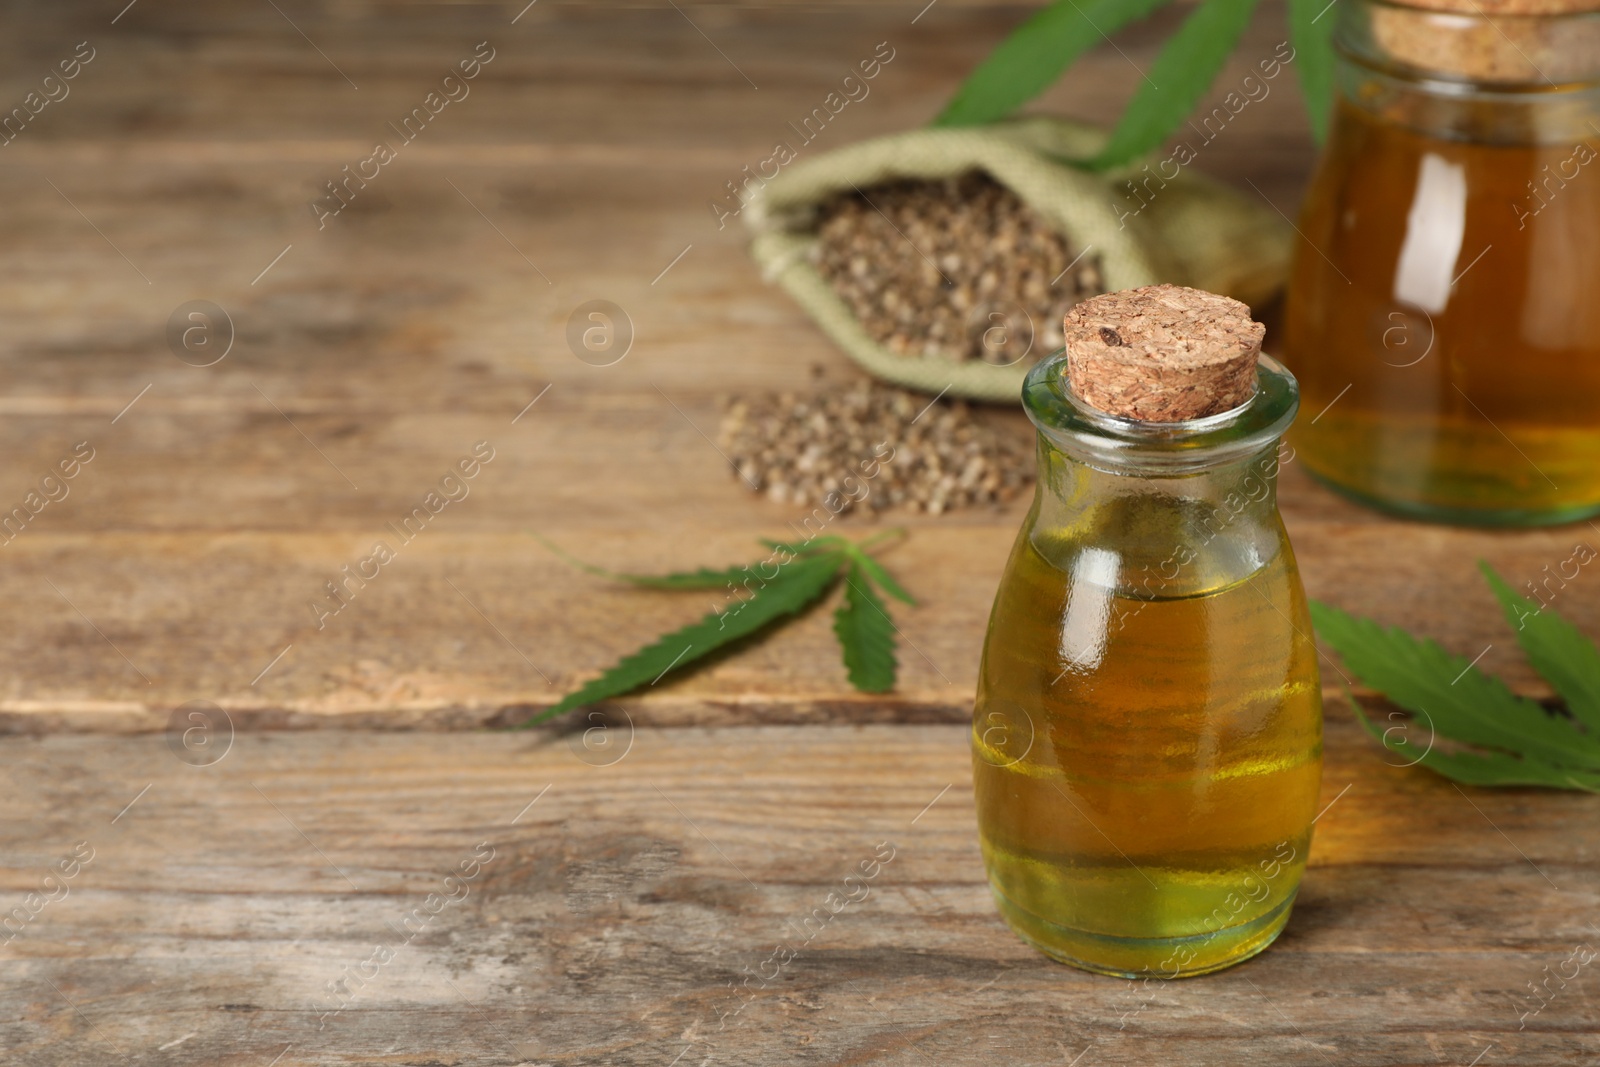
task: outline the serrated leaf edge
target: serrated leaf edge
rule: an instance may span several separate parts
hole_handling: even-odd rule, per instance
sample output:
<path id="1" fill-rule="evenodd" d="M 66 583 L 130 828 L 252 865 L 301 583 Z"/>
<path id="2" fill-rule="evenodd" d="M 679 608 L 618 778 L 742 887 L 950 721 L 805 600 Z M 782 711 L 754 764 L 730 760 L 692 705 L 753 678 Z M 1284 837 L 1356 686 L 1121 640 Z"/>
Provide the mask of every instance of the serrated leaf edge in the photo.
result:
<path id="1" fill-rule="evenodd" d="M 669 673 L 679 672 L 716 649 L 802 611 L 821 597 L 836 580 L 844 553 L 831 556 L 815 556 L 793 562 L 786 580 L 772 579 L 729 616 L 721 612 L 710 612 L 695 622 L 668 633 L 621 659 L 601 674 L 565 696 L 556 704 L 518 726 L 526 728 L 604 699 L 624 695 L 644 686 L 655 662 L 640 676 L 635 669 L 646 658 L 653 660 L 689 637 L 701 638 L 703 629 L 718 620 L 723 620 L 709 640 L 700 640 L 697 654 L 683 658 L 697 643 L 693 641 L 661 670 L 649 684 L 654 684 Z M 757 605 L 762 609 L 739 622 L 740 617 Z M 798 599 L 781 600 L 781 593 L 796 592 Z M 736 620 L 731 626 L 727 618 Z"/>

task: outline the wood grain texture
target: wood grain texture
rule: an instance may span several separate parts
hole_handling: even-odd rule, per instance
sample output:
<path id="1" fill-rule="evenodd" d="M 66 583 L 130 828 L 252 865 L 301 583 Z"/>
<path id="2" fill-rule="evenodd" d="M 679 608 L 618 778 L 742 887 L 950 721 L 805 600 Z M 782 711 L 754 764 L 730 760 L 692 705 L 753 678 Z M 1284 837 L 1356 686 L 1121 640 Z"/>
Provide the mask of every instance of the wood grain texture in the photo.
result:
<path id="1" fill-rule="evenodd" d="M 784 297 L 754 275 L 737 228 L 718 229 L 706 204 L 883 40 L 897 50 L 869 96 L 830 124 L 817 150 L 926 121 L 970 67 L 1032 8 L 990 3 L 449 4 L 160 5 L 55 4 L 12 13 L 0 41 L 0 100 L 18 102 L 83 39 L 97 56 L 0 156 L 0 513 L 84 440 L 95 457 L 0 553 L 0 699 L 3 908 L 23 908 L 80 841 L 94 857 L 0 949 L 0 1047 L 7 1065 L 632 1064 L 1345 1064 L 1589 1064 L 1599 1023 L 1587 970 L 1522 1027 L 1528 987 L 1597 935 L 1597 799 L 1532 791 L 1464 792 L 1423 771 L 1392 768 L 1335 703 L 1313 863 L 1288 933 L 1262 959 L 1205 980 L 1147 986 L 1093 977 L 1044 961 L 1000 925 L 977 856 L 965 729 L 988 604 L 1023 509 L 837 522 L 852 536 L 899 522 L 911 535 L 884 557 L 923 603 L 901 610 L 901 688 L 869 698 L 848 689 L 824 610 L 600 718 L 524 734 L 470 729 L 523 717 L 633 646 L 707 609 L 707 598 L 629 591 L 572 571 L 527 536 L 534 529 L 595 562 L 639 571 L 726 564 L 805 514 L 749 497 L 711 446 L 720 394 L 843 381 L 855 373 Z M 1288 465 L 1282 503 L 1311 595 L 1429 633 L 1542 696 L 1472 569 L 1485 556 L 1519 586 L 1595 530 L 1472 533 L 1391 521 L 1337 501 Z M 1196 164 L 1292 211 L 1311 161 L 1298 98 L 1284 80 Z M 307 204 L 483 40 L 497 51 L 479 79 L 321 230 Z M 495 449 L 464 500 L 452 504 L 320 630 L 310 604 L 481 439 Z M 1103 121 L 1113 114 L 1182 10 L 1176 7 L 1089 57 L 1039 107 Z M 190 367 L 167 349 L 168 316 L 195 298 L 227 309 L 235 344 L 215 367 Z M 567 348 L 568 316 L 594 298 L 625 308 L 637 339 L 619 364 L 592 367 Z M 219 763 L 186 766 L 177 730 L 159 732 L 192 699 L 221 704 L 237 732 Z M 884 840 L 897 850 L 870 891 L 807 939 L 805 919 Z M 1267 6 L 1217 93 L 1283 36 L 1276 6 Z M 330 984 L 403 939 L 346 1010 L 331 1014 Z M 427 903 L 484 841 L 495 851 L 457 903 Z M 1600 632 L 1600 606 L 1580 578 L 1557 605 L 1587 630 Z M 750 999 L 734 988 L 784 943 L 800 954 Z M 988 416 L 1025 435 L 1018 412 Z"/>
<path id="2" fill-rule="evenodd" d="M 1210 977 L 1148 985 L 1080 973 L 1037 956 L 1000 923 L 987 894 L 974 828 L 967 731 L 948 725 L 644 728 L 584 748 L 582 734 L 297 732 L 240 734 L 222 760 L 204 768 L 178 763 L 161 737 L 17 739 L 0 751 L 11 817 L 0 828 L 0 890 L 9 908 L 37 889 L 48 866 L 85 841 L 94 857 L 5 947 L 0 1032 L 8 1063 L 250 1064 L 500 1064 L 1052 1064 L 1122 1064 L 1470 1064 L 1553 1065 L 1594 1063 L 1600 1018 L 1591 965 L 1525 1021 L 1527 985 L 1600 936 L 1600 797 L 1525 791 L 1462 791 L 1421 769 L 1398 770 L 1335 708 L 1312 862 L 1287 933 L 1259 959 Z M 863 898 L 801 933 L 800 924 L 885 840 L 895 849 Z M 398 945 L 337 1014 L 325 989 L 383 945 Z M 742 998 L 732 989 L 784 944 L 798 953 L 767 985 Z M 443 881 L 485 841 L 494 854 L 463 890 Z M 402 928 L 431 892 L 463 897 Z"/>
<path id="3" fill-rule="evenodd" d="M 897 49 L 867 98 L 840 115 L 809 152 L 926 121 L 965 71 L 1029 9 L 966 4 L 910 5 L 560 5 L 544 1 L 524 12 L 490 5 L 340 4 L 247 8 L 136 4 L 113 25 L 97 6 L 51 5 L 12 19 L 0 91 L 17 99 L 85 37 L 98 50 L 65 99 L 44 109 L 0 157 L 0 319 L 0 504 L 8 511 L 79 441 L 91 441 L 97 457 L 16 539 L 0 547 L 0 584 L 15 623 L 1 631 L 0 730 L 154 730 L 185 700 L 214 700 L 245 725 L 457 726 L 525 715 L 648 638 L 709 608 L 708 599 L 626 591 L 567 569 L 525 535 L 535 529 L 596 562 L 639 570 L 727 564 L 806 515 L 747 495 L 712 446 L 720 393 L 810 386 L 814 366 L 837 382 L 856 373 L 786 299 L 755 276 L 736 226 L 719 230 L 706 204 L 882 40 Z M 1001 565 L 1024 507 L 927 519 L 889 515 L 912 533 L 887 559 L 924 604 L 901 612 L 903 683 L 893 696 L 866 699 L 848 689 L 824 612 L 627 706 L 654 722 L 962 719 L 968 712 L 982 631 Z M 1488 557 L 1517 585 L 1565 559 L 1590 526 L 1509 535 L 1391 521 L 1340 502 L 1289 468 L 1282 502 L 1311 595 L 1439 638 L 1534 695 L 1548 692 L 1521 660 L 1473 566 Z M 1298 98 L 1287 75 L 1195 164 L 1292 210 L 1311 160 Z M 449 106 L 322 230 L 306 204 L 483 39 L 497 51 L 464 100 Z M 472 488 L 320 631 L 312 604 L 479 439 L 497 451 Z M 1114 114 L 1181 10 L 1171 10 L 1087 58 L 1039 107 L 1102 120 Z M 234 348 L 214 367 L 186 366 L 166 348 L 167 317 L 192 298 L 219 303 L 235 323 Z M 600 297 L 627 310 L 637 339 L 616 366 L 589 366 L 569 352 L 565 327 L 575 307 Z M 1283 36 L 1277 8 L 1268 6 L 1217 93 Z M 1578 579 L 1556 605 L 1588 631 L 1600 631 L 1600 603 Z M 847 516 L 836 528 L 859 535 L 873 524 Z M 1020 414 L 992 416 L 1026 434 Z"/>

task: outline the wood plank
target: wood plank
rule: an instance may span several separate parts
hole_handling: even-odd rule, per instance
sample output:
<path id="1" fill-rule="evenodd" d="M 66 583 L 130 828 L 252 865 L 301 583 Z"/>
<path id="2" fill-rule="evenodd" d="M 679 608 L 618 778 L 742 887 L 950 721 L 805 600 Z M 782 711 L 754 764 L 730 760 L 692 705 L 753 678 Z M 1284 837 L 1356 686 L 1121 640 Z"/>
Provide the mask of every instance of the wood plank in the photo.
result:
<path id="1" fill-rule="evenodd" d="M 1324 804 L 1301 901 L 1283 939 L 1255 962 L 1204 979 L 1150 985 L 1083 974 L 1040 958 L 1002 926 L 988 898 L 974 832 L 966 730 L 948 725 L 637 729 L 628 748 L 584 750 L 580 735 L 337 732 L 240 734 L 221 761 L 205 768 L 180 765 L 161 738 L 20 738 L 0 751 L 15 817 L 0 827 L 0 885 L 11 904 L 37 888 L 45 868 L 86 840 L 94 859 L 10 944 L 0 1023 L 9 1062 L 42 1065 L 104 1058 L 173 1064 L 429 1063 L 812 1063 L 1065 1064 L 1092 1047 L 1084 1063 L 1471 1063 L 1544 1065 L 1593 1063 L 1600 1020 L 1590 967 L 1519 1028 L 1526 987 L 1600 932 L 1600 798 L 1526 791 L 1461 791 L 1424 771 L 1389 768 L 1345 715 L 1330 721 Z M 399 937 L 393 927 L 427 899 L 482 841 L 495 851 L 460 903 L 443 906 L 342 1011 L 319 1021 L 324 986 Z M 793 929 L 882 840 L 896 849 L 866 898 L 839 913 L 747 1004 L 729 988 L 781 945 L 803 940 Z"/>
<path id="2" fill-rule="evenodd" d="M 0 578 L 28 620 L 4 633 L 6 661 L 17 665 L 0 704 L 5 728 L 159 729 L 171 708 L 191 699 L 214 700 L 248 724 L 297 723 L 350 716 L 353 725 L 392 712 L 394 725 L 482 723 L 540 705 L 626 651 L 712 607 L 704 596 L 637 592 L 576 573 L 540 548 L 524 530 L 539 530 L 600 563 L 645 571 L 717 563 L 749 555 L 757 535 L 783 536 L 792 509 L 748 500 L 712 453 L 670 410 L 649 420 L 697 470 L 692 481 L 674 483 L 665 453 L 603 456 L 607 446 L 629 453 L 608 429 L 589 435 L 590 456 L 562 465 L 548 459 L 564 429 L 535 422 L 507 439 L 466 500 L 444 514 L 320 631 L 312 603 L 329 604 L 323 586 L 356 560 L 401 517 L 475 434 L 472 427 L 441 430 L 434 450 L 395 450 L 375 476 L 366 450 L 349 461 L 360 483 L 401 488 L 378 493 L 373 515 L 337 517 L 323 534 L 293 531 L 308 505 L 285 489 L 296 478 L 321 481 L 315 501 L 333 516 L 355 496 L 332 484 L 335 476 L 280 423 L 258 422 L 255 440 L 222 442 L 223 461 L 197 463 L 176 433 L 170 466 L 106 452 L 81 474 L 75 494 L 9 545 L 10 565 Z M 961 719 L 968 715 L 987 610 L 1021 507 L 994 517 L 903 520 L 910 537 L 886 557 L 924 603 L 896 613 L 903 635 L 901 685 L 891 698 L 855 695 L 846 687 L 826 611 L 812 613 L 717 665 L 624 706 L 677 721 L 714 711 L 720 717 Z M 1397 526 L 1340 504 L 1293 475 L 1286 482 L 1289 519 L 1311 595 L 1434 635 L 1469 658 L 1493 644 L 1481 663 L 1531 693 L 1543 692 L 1474 572 L 1474 559 L 1487 556 L 1514 580 L 1566 555 L 1568 531 L 1515 535 L 1411 528 L 1397 546 Z M 118 513 L 139 519 L 133 529 L 73 532 L 70 524 Z M 1600 629 L 1593 600 L 1574 596 L 1557 605 L 1590 631 Z M 255 461 L 258 477 L 236 481 L 245 453 L 269 433 L 276 455 Z M 280 529 L 229 529 L 235 516 L 252 511 Z M 859 537 L 876 525 L 846 518 L 835 528 Z M 628 502 L 608 499 L 625 474 Z M 194 498 L 171 493 L 173 484 L 198 487 Z M 1330 695 L 1340 678 L 1326 671 Z"/>

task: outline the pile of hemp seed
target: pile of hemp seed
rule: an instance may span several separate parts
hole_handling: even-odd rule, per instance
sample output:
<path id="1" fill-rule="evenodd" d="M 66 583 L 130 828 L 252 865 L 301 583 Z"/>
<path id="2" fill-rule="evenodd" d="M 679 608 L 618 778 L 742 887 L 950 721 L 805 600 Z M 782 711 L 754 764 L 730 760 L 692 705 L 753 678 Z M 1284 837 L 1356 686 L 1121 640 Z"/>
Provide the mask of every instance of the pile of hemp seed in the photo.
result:
<path id="1" fill-rule="evenodd" d="M 943 180 L 900 180 L 837 196 L 820 207 L 815 265 L 875 341 L 897 354 L 909 357 L 933 356 L 1001 364 L 1036 361 L 1063 346 L 1063 315 L 1079 301 L 1105 291 L 1099 254 L 1084 255 L 1014 193 L 979 170 Z"/>
<path id="2" fill-rule="evenodd" d="M 725 402 L 719 442 L 742 482 L 774 502 L 812 506 L 827 505 L 839 514 L 861 507 L 874 513 L 897 506 L 936 515 L 965 507 L 997 504 L 1014 498 L 1034 481 L 1033 432 L 1023 424 L 998 426 L 975 413 L 964 401 L 946 401 L 871 380 L 841 387 L 820 388 L 809 396 L 792 393 L 732 398 Z"/>

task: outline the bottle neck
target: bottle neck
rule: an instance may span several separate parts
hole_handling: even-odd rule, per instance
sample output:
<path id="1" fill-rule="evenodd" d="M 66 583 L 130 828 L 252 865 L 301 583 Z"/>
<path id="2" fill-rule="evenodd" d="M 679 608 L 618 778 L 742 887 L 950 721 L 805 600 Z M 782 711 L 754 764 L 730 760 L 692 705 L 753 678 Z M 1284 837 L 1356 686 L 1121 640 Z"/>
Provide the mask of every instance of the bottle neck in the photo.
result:
<path id="1" fill-rule="evenodd" d="M 1211 592 L 1245 579 L 1288 549 L 1275 503 L 1280 441 L 1298 410 L 1298 384 L 1286 368 L 1266 355 L 1258 358 L 1255 391 L 1250 400 L 1227 412 L 1183 422 L 1161 423 L 1116 418 L 1088 406 L 1072 391 L 1065 355 L 1058 353 L 1030 370 L 1023 389 L 1024 408 L 1039 432 L 1039 480 L 1025 535 L 1046 563 L 1082 579 L 1139 599 L 1176 598 Z"/>
<path id="2" fill-rule="evenodd" d="M 1560 14 L 1491 16 L 1430 10 L 1377 0 L 1349 0 L 1341 5 L 1336 40 L 1339 92 L 1347 104 L 1426 134 L 1492 144 L 1542 144 L 1596 139 L 1600 128 L 1600 11 Z"/>
<path id="3" fill-rule="evenodd" d="M 1239 459 L 1180 475 L 1111 471 L 1080 461 L 1041 433 L 1039 441 L 1039 480 L 1027 534 L 1035 550 L 1051 565 L 1135 599 L 1172 599 L 1203 595 L 1243 581 L 1277 558 L 1286 545 L 1276 497 L 1278 471 L 1294 454 L 1278 439 Z"/>

